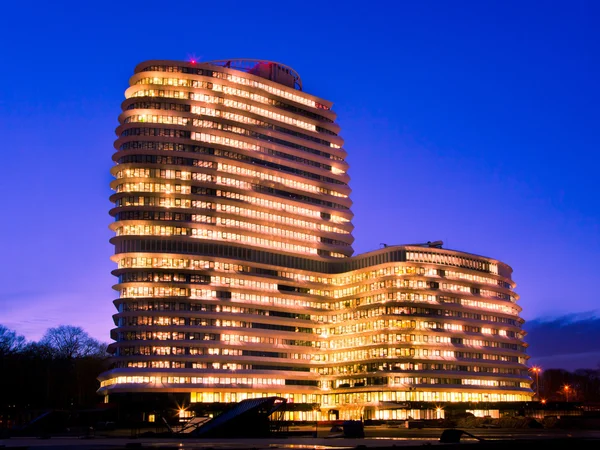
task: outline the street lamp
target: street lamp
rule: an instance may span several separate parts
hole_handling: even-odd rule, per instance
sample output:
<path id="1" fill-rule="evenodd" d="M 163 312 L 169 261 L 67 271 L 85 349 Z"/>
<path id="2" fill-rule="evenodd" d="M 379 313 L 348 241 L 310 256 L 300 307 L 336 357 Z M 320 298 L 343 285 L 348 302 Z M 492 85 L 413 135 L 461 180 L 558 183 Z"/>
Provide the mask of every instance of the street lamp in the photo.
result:
<path id="1" fill-rule="evenodd" d="M 537 366 L 534 366 L 529 370 L 535 373 L 536 379 L 536 396 L 539 402 L 540 399 L 539 386 L 539 375 L 542 370 L 541 368 Z"/>
<path id="2" fill-rule="evenodd" d="M 569 402 L 569 396 L 570 386 L 567 384 L 566 383 L 563 387 L 564 393 L 565 391 L 566 398 L 566 402 Z"/>
<path id="3" fill-rule="evenodd" d="M 439 406 L 437 406 L 436 409 L 436 419 L 438 419 L 438 420 L 443 418 L 443 407 Z"/>

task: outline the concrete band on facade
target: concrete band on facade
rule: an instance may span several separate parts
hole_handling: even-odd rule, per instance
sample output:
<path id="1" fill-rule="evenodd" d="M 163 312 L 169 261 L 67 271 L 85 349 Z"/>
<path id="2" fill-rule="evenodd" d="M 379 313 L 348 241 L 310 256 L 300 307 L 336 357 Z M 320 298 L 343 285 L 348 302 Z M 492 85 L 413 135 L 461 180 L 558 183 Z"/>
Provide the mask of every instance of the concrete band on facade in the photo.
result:
<path id="1" fill-rule="evenodd" d="M 193 406 L 205 409 L 254 397 L 277 395 L 286 398 L 297 407 L 286 414 L 289 420 L 340 418 L 403 418 L 425 413 L 410 410 L 411 401 L 442 405 L 449 402 L 518 402 L 532 399 L 524 335 L 511 267 L 494 259 L 442 248 L 441 242 L 391 246 L 353 257 L 352 215 L 346 154 L 330 102 L 303 92 L 299 74 L 283 64 L 254 60 L 229 60 L 203 63 L 150 60 L 137 66 L 125 95 L 117 131 L 111 215 L 117 279 L 112 351 L 113 368 L 100 376 L 100 392 L 108 401 L 130 395 L 176 394 Z"/>

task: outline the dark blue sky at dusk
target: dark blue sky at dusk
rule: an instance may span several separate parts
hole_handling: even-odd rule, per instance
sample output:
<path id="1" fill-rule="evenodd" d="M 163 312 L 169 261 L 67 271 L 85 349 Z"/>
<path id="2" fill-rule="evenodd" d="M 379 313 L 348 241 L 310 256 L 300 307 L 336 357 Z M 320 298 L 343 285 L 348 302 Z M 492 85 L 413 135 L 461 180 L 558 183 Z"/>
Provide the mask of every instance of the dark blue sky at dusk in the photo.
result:
<path id="1" fill-rule="evenodd" d="M 11 2 L 3 4 L 0 17 L 0 123 L 3 148 L 2 178 L 4 220 L 0 221 L 4 253 L 0 299 L 0 322 L 31 339 L 38 339 L 48 327 L 64 323 L 82 326 L 98 339 L 109 342 L 113 304 L 109 203 L 114 131 L 127 84 L 135 65 L 146 59 L 190 59 L 259 58 L 283 62 L 300 72 L 305 91 L 333 101 L 349 158 L 357 253 L 380 248 L 380 243 L 403 244 L 443 240 L 446 247 L 497 258 L 513 266 L 524 317 L 531 322 L 533 360 L 553 367 L 553 356 L 569 354 L 574 362 L 582 341 L 587 343 L 573 367 L 600 363 L 600 343 L 584 333 L 567 348 L 551 347 L 543 332 L 556 337 L 565 330 L 599 329 L 600 202 L 598 182 L 599 88 L 600 1 L 449 1 L 145 2 Z"/>

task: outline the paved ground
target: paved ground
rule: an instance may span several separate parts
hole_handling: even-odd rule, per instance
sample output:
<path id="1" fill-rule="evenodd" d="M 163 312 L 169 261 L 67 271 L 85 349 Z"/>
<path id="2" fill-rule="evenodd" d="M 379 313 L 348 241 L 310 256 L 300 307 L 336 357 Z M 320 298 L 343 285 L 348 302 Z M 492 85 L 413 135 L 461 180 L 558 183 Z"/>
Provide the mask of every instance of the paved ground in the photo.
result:
<path id="1" fill-rule="evenodd" d="M 0 440 L 0 448 L 58 450 L 65 448 L 72 450 L 115 450 L 135 448 L 143 448 L 155 450 L 209 450 L 230 449 L 234 450 L 249 449 L 253 450 L 292 449 L 326 450 L 330 449 L 365 448 L 421 447 L 425 445 L 444 445 L 448 450 L 457 446 L 447 444 L 439 444 L 439 438 L 443 430 L 431 428 L 418 430 L 400 428 L 378 427 L 366 427 L 366 439 L 328 439 L 324 437 L 330 432 L 326 429 L 319 429 L 319 438 L 307 437 L 277 438 L 269 439 L 193 439 L 161 438 L 95 437 L 86 439 L 75 437 L 54 437 L 47 439 L 20 437 Z M 460 446 L 477 443 L 477 450 L 506 448 L 507 444 L 506 440 L 513 440 L 510 444 L 511 450 L 516 450 L 546 447 L 555 448 L 558 443 L 563 449 L 567 447 L 571 450 L 600 448 L 600 431 L 578 430 L 532 430 L 510 429 L 468 429 L 469 433 L 486 440 L 482 444 L 473 439 L 462 439 Z"/>

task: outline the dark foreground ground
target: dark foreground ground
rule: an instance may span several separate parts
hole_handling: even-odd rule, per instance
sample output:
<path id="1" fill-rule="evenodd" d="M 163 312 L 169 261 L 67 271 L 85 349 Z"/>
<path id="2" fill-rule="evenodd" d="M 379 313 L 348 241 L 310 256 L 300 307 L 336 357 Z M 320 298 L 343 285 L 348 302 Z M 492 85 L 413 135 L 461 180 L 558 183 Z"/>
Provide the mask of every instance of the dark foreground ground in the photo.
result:
<path id="1" fill-rule="evenodd" d="M 214 439 L 133 437 L 124 435 L 125 431 L 115 433 L 111 436 L 77 437 L 53 437 L 42 439 L 31 437 L 16 437 L 0 440 L 0 448 L 56 450 L 60 449 L 77 450 L 117 450 L 134 448 L 160 450 L 237 450 L 308 449 L 312 450 L 361 449 L 376 448 L 380 450 L 398 448 L 421 448 L 432 445 L 441 446 L 448 450 L 470 448 L 480 450 L 494 450 L 498 449 L 519 450 L 555 449 L 576 450 L 600 449 L 600 430 L 563 430 L 475 429 L 465 430 L 484 441 L 462 437 L 460 444 L 447 444 L 438 442 L 444 429 L 427 428 L 417 429 L 391 428 L 382 426 L 365 428 L 365 439 L 325 438 L 329 433 L 329 429 L 319 428 L 318 438 L 310 437 L 295 437 L 264 439 Z"/>

